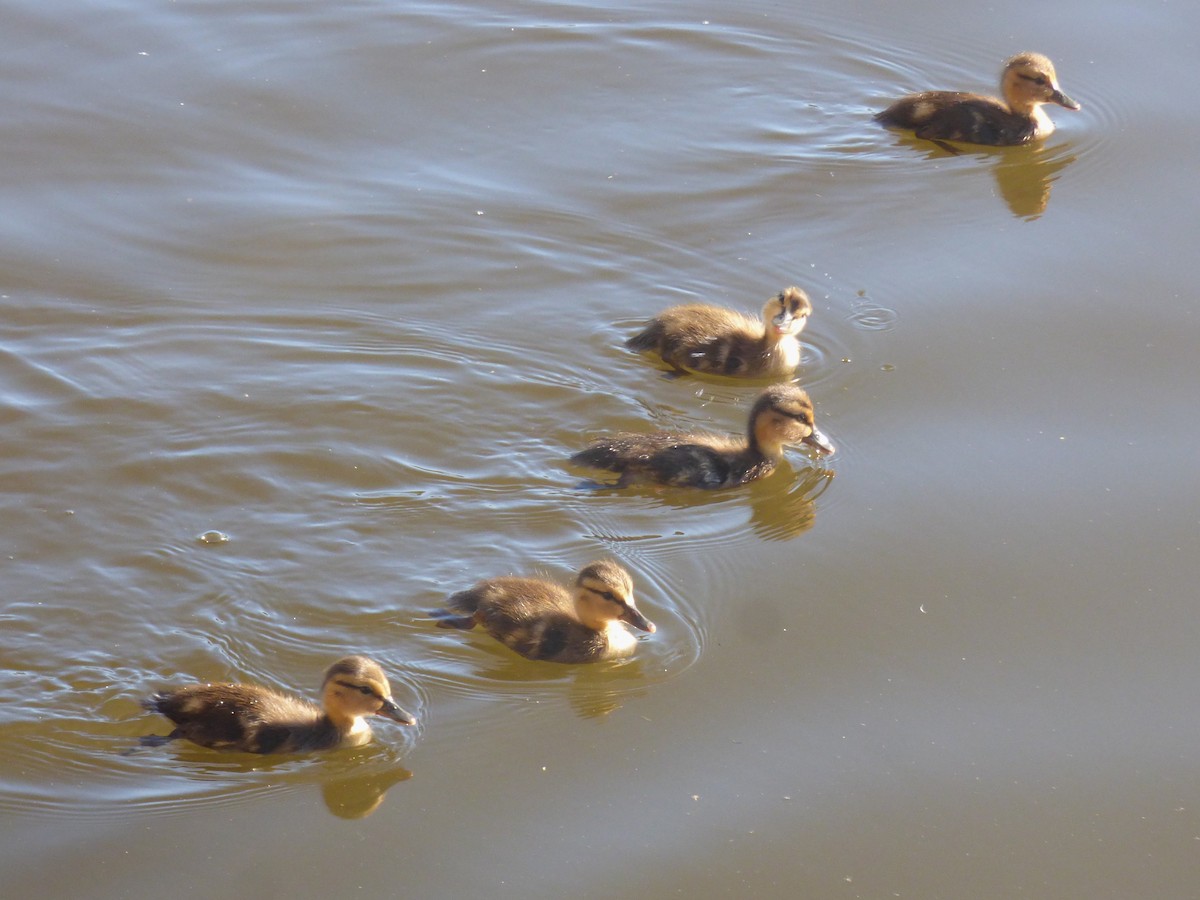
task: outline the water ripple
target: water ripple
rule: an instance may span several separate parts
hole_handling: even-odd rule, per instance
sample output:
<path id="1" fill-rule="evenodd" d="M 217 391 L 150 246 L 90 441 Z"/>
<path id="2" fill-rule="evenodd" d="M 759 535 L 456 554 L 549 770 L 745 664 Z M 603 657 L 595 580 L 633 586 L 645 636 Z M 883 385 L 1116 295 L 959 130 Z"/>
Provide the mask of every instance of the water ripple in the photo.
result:
<path id="1" fill-rule="evenodd" d="M 898 316 L 896 311 L 875 302 L 865 295 L 865 292 L 860 292 L 859 298 L 854 304 L 848 318 L 855 326 L 868 331 L 890 331 L 895 327 Z"/>

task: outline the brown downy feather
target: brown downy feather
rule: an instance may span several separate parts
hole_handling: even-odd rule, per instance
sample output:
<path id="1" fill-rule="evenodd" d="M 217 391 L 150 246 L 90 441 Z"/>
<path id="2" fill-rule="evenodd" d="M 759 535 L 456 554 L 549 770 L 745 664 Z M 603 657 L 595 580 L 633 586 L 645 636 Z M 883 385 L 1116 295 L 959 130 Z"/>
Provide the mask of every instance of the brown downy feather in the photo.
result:
<path id="1" fill-rule="evenodd" d="M 611 561 L 603 560 L 587 565 L 577 576 L 574 593 L 551 581 L 513 576 L 487 579 L 448 598 L 447 609 L 433 612 L 441 627 L 469 629 L 478 624 L 496 639 L 528 659 L 569 663 L 591 662 L 628 656 L 637 644 L 625 625 L 652 633 L 656 627 L 637 610 L 633 597 L 633 585 L 626 569 Z"/>
<path id="2" fill-rule="evenodd" d="M 740 485 L 769 475 L 778 465 L 786 445 L 806 444 L 825 456 L 835 449 L 815 425 L 813 408 L 807 393 L 797 385 L 788 383 L 770 386 L 760 394 L 750 411 L 746 436 L 741 438 L 709 433 L 657 432 L 645 433 L 620 433 L 596 441 L 569 459 L 577 465 L 621 473 L 620 487 L 639 480 L 674 486 L 714 489 Z"/>
<path id="3" fill-rule="evenodd" d="M 176 725 L 170 736 L 148 736 L 141 741 L 147 746 L 182 738 L 205 747 L 262 754 L 324 750 L 347 744 L 359 744 L 371 739 L 365 716 L 380 715 L 403 724 L 415 724 L 415 719 L 393 702 L 387 679 L 379 665 L 366 657 L 352 656 L 337 660 L 326 672 L 322 687 L 323 708 L 303 699 L 258 686 L 222 683 L 196 684 L 157 694 L 142 703 L 148 709 L 162 714 Z"/>
<path id="4" fill-rule="evenodd" d="M 638 351 L 653 351 L 665 362 L 679 370 L 739 377 L 789 376 L 800 363 L 800 348 L 797 338 L 812 311 L 812 306 L 804 292 L 796 287 L 789 287 L 766 302 L 761 319 L 716 306 L 695 304 L 672 307 L 659 314 L 640 332 L 626 341 L 626 347 Z"/>
<path id="5" fill-rule="evenodd" d="M 1053 103 L 1072 110 L 1079 109 L 1079 105 L 1059 89 L 1053 64 L 1045 56 L 1035 53 L 1021 53 L 1007 60 L 1002 74 L 1001 89 L 1004 100 L 972 93 L 945 91 L 928 91 L 903 97 L 875 116 L 883 125 L 914 130 L 917 137 L 937 141 L 956 141 L 987 145 L 1015 145 L 1046 137 L 1055 130 L 1053 123 L 1041 108 L 1044 104 Z"/>

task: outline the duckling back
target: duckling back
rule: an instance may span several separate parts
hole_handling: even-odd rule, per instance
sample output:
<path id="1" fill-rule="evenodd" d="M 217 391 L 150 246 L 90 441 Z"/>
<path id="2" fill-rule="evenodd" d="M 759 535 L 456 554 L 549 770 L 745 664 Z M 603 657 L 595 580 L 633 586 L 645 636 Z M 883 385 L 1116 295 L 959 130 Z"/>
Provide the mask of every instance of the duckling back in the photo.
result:
<path id="1" fill-rule="evenodd" d="M 1079 105 L 1059 89 L 1053 64 L 1045 55 L 1025 52 L 1009 58 L 1002 73 L 1001 84 L 1004 100 L 973 93 L 946 91 L 928 91 L 903 97 L 875 116 L 875 120 L 887 126 L 913 130 L 917 137 L 934 141 L 958 141 L 985 145 L 1004 146 L 1023 144 L 1049 135 L 1054 129 L 1053 123 L 1040 107 L 1049 102 L 1071 110 L 1079 109 Z"/>
<path id="2" fill-rule="evenodd" d="M 955 141 L 994 146 L 1010 146 L 1029 142 L 1038 135 L 1039 119 L 1030 116 L 1014 114 L 993 98 L 964 92 L 930 91 L 902 98 L 874 117 L 883 125 L 913 130 L 916 136 L 923 139 Z"/>
<path id="3" fill-rule="evenodd" d="M 142 703 L 147 709 L 160 713 L 175 724 L 175 730 L 163 741 L 182 738 L 207 748 L 255 753 L 268 753 L 326 749 L 338 743 L 341 736 L 314 704 L 260 687 L 240 684 L 196 684 L 156 694 Z"/>
<path id="4" fill-rule="evenodd" d="M 222 683 L 196 684 L 157 694 L 143 702 L 143 706 L 168 718 L 176 726 L 168 737 L 150 736 L 141 739 L 142 745 L 155 746 L 181 737 L 207 748 L 265 754 L 323 750 L 342 745 L 357 745 L 369 740 L 372 732 L 364 717 L 378 715 L 403 724 L 415 724 L 415 719 L 392 701 L 390 688 L 382 668 L 370 658 L 347 655 L 327 668 L 322 687 L 323 708 L 307 701 L 254 685 Z"/>
<path id="5" fill-rule="evenodd" d="M 741 441 L 714 434 L 693 434 L 677 432 L 654 432 L 650 433 L 619 433 L 598 440 L 570 457 L 571 462 L 580 466 L 621 473 L 620 486 L 642 479 L 669 486 L 713 489 L 742 484 L 767 474 L 774 464 Z"/>
<path id="6" fill-rule="evenodd" d="M 492 637 L 528 659 L 568 663 L 593 662 L 632 654 L 637 642 L 625 625 L 649 632 L 655 631 L 655 625 L 639 612 L 634 604 L 632 579 L 624 568 L 612 560 L 598 560 L 579 570 L 574 595 L 558 584 L 540 579 L 509 576 L 484 580 L 469 589 L 450 596 L 447 609 L 433 612 L 439 626 L 469 629 L 480 623 Z"/>
<path id="7" fill-rule="evenodd" d="M 640 479 L 666 485 L 712 489 L 736 486 L 770 475 L 782 457 L 785 446 L 805 444 L 824 456 L 834 452 L 833 446 L 815 424 L 811 400 L 803 389 L 791 382 L 771 385 L 760 393 L 750 410 L 745 437 L 738 438 L 708 433 L 653 432 L 647 433 L 620 433 L 599 439 L 569 458 L 577 465 L 622 473 L 617 486 L 623 486 Z"/>
<path id="8" fill-rule="evenodd" d="M 461 614 L 457 617 L 435 614 L 441 627 L 471 628 L 478 623 L 494 638 L 528 659 L 561 662 L 587 662 L 604 658 L 608 647 L 605 632 L 585 627 L 578 620 L 574 611 L 574 600 L 568 591 L 556 584 L 538 579 L 507 576 L 485 580 L 466 590 L 455 593 L 447 601 L 447 609 Z"/>
<path id="9" fill-rule="evenodd" d="M 802 325 L 793 331 L 777 334 L 769 333 L 763 322 L 739 312 L 704 304 L 690 304 L 669 308 L 654 318 L 643 330 L 626 341 L 626 347 L 636 351 L 653 351 L 665 362 L 679 370 L 739 377 L 760 377 L 789 374 L 797 367 L 800 358 L 799 345 L 795 337 Z M 796 288 L 790 288 L 768 303 L 781 303 L 786 307 L 798 307 L 802 298 L 805 318 L 811 309 L 806 296 Z"/>

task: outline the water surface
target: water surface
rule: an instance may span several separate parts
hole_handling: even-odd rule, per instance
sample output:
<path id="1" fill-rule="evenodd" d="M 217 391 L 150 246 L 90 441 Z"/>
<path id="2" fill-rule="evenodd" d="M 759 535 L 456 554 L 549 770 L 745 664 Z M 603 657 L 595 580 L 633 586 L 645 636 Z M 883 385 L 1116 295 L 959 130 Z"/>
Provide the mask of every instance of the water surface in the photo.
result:
<path id="1" fill-rule="evenodd" d="M 0 390 L 4 602 L 0 606 L 1 869 L 9 892 L 59 897 L 219 893 L 441 897 L 1183 897 L 1195 894 L 1199 796 L 1197 747 L 1195 374 L 1194 121 L 1185 91 L 1200 15 L 1177 5 L 1070 4 L 1028 15 L 1020 5 L 742 4 L 736 8 L 480 1 L 454 4 L 172 3 L 10 4 L 0 88 L 5 153 Z M 584 490 L 564 459 L 597 433 L 618 428 L 742 429 L 755 386 L 664 374 L 620 344 L 652 312 L 693 299 L 750 309 L 794 282 L 815 304 L 801 376 L 839 453 L 818 463 L 797 452 L 765 482 L 719 495 Z M 348 651 L 378 657 L 419 729 L 379 723 L 373 746 L 309 759 L 228 757 L 180 746 L 123 754 L 143 734 L 165 730 L 137 701 L 167 684 L 233 678 L 312 695 L 325 665 Z M 660 626 L 628 663 L 568 668 L 520 661 L 484 636 L 433 629 L 425 613 L 480 577 L 520 570 L 561 578 L 605 554 L 633 570 L 641 609 Z M 950 153 L 874 127 L 869 114 L 903 91 L 940 87 L 990 91 L 1004 58 L 1024 48 L 1048 52 L 1081 112 L 1051 111 L 1060 128 L 1042 147 Z"/>

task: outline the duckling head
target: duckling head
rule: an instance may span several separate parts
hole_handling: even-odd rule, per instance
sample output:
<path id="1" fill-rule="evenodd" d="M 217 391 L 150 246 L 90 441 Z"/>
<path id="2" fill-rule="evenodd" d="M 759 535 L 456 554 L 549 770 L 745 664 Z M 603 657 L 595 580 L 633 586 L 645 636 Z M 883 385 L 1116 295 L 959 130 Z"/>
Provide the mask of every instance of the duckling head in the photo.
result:
<path id="1" fill-rule="evenodd" d="M 336 661 L 326 672 L 322 689 L 323 705 L 327 714 L 337 724 L 355 727 L 363 716 L 379 715 L 402 724 L 411 725 L 417 723 L 413 716 L 394 703 L 387 678 L 380 666 L 371 659 L 361 656 L 349 656 Z"/>
<path id="2" fill-rule="evenodd" d="M 749 421 L 749 431 L 751 439 L 766 455 L 776 457 L 781 456 L 783 446 L 804 444 L 812 447 L 820 455 L 830 455 L 836 450 L 825 435 L 815 426 L 814 411 L 810 398 L 804 390 L 794 383 L 771 385 L 760 394 L 751 410 Z"/>
<path id="3" fill-rule="evenodd" d="M 1029 115 L 1041 104 L 1054 103 L 1067 109 L 1078 110 L 1081 105 L 1060 91 L 1053 64 L 1047 57 L 1039 53 L 1025 52 L 1008 59 L 1004 69 L 1001 84 L 1003 97 L 1013 112 Z"/>
<path id="4" fill-rule="evenodd" d="M 812 305 L 804 291 L 792 285 L 767 301 L 763 309 L 762 316 L 764 324 L 770 333 L 776 336 L 797 335 L 803 330 L 812 312 Z"/>
<path id="5" fill-rule="evenodd" d="M 603 630 L 611 621 L 620 621 L 649 633 L 654 633 L 657 627 L 639 611 L 634 603 L 632 578 L 624 568 L 611 560 L 601 560 L 590 564 L 581 570 L 576 581 L 576 611 L 582 623 L 597 630 Z"/>

